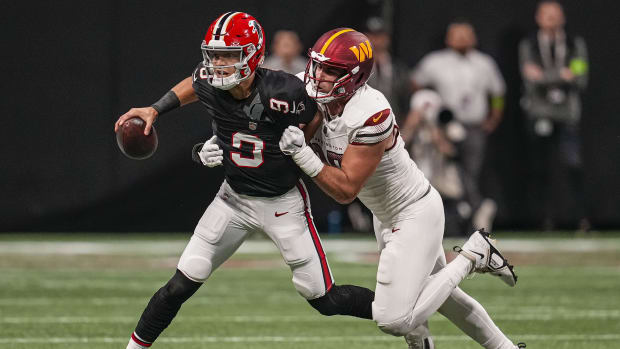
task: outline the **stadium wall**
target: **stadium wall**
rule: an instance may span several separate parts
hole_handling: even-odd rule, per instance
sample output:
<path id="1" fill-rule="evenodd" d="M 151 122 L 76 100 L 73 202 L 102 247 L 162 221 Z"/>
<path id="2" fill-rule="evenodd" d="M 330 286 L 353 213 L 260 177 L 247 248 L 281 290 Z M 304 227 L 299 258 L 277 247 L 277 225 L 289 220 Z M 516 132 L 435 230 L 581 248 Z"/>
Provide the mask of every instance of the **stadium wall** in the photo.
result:
<path id="1" fill-rule="evenodd" d="M 1 126 L 0 231 L 190 231 L 218 189 L 223 177 L 222 169 L 206 169 L 191 163 L 190 150 L 193 144 L 205 140 L 211 132 L 210 122 L 198 104 L 166 114 L 156 123 L 161 145 L 153 158 L 142 162 L 125 159 L 116 147 L 112 123 L 130 107 L 150 105 L 178 81 L 189 75 L 201 57 L 199 45 L 208 25 L 218 14 L 233 9 L 245 11 L 257 16 L 265 28 L 269 45 L 271 36 L 277 29 L 295 29 L 307 48 L 323 32 L 338 26 L 362 27 L 366 19 L 382 6 L 363 1 L 299 1 L 284 3 L 278 1 L 178 2 L 150 1 L 72 1 L 57 2 L 27 1 L 5 3 L 0 17 L 4 49 L 0 58 L 4 81 Z M 495 57 L 508 83 L 506 119 L 491 140 L 489 166 L 496 170 L 485 173 L 485 190 L 500 201 L 500 211 L 497 226 L 501 228 L 529 228 L 533 222 L 524 211 L 527 163 L 523 160 L 523 118 L 519 109 L 520 83 L 517 67 L 517 42 L 533 25 L 534 1 L 426 0 L 422 1 L 394 1 L 394 51 L 410 66 L 429 50 L 440 48 L 445 27 L 453 17 L 468 17 L 477 29 L 481 48 Z M 613 1 L 572 1 L 564 1 L 570 28 L 584 36 L 589 46 L 591 65 L 590 85 L 585 100 L 583 128 L 587 199 L 595 226 L 610 228 L 620 226 L 620 183 L 620 119 L 617 112 L 620 96 L 617 87 L 620 27 L 616 17 L 620 3 Z M 311 188 L 314 213 L 321 231 L 326 227 L 326 212 L 337 205 L 315 188 Z M 570 203 L 561 202 L 565 217 L 570 215 Z"/>

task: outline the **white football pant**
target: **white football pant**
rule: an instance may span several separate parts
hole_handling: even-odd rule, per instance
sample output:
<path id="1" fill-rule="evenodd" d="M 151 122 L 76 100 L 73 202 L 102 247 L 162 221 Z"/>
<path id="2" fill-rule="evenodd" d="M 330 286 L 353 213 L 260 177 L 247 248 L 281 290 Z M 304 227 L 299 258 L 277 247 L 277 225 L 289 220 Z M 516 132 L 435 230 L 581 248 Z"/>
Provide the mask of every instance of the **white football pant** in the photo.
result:
<path id="1" fill-rule="evenodd" d="M 287 265 L 291 268 L 293 275 L 292 280 L 297 291 L 306 299 L 314 299 L 323 296 L 333 286 L 333 278 L 311 215 L 309 198 L 304 183 L 300 180 L 296 187 L 281 196 L 268 198 L 243 195 L 238 194 L 224 181 L 216 197 L 208 207 L 195 228 L 194 232 L 179 261 L 178 268 L 183 274 L 192 280 L 199 282 L 205 282 L 213 272 L 236 251 L 251 232 L 263 232 L 275 243 Z"/>
<path id="2" fill-rule="evenodd" d="M 485 348 L 515 348 L 509 339 L 500 331 L 480 304 L 456 286 L 470 273 L 472 266 L 471 261 L 460 255 L 447 265 L 442 243 L 445 219 L 441 197 L 433 187 L 430 193 L 406 209 L 410 218 L 393 224 L 384 224 L 373 216 L 373 221 L 380 252 L 380 256 L 373 308 L 373 317 L 383 331 L 395 335 L 402 336 L 415 330 L 423 334 L 419 326 L 427 327 L 426 321 L 437 310 Z"/>

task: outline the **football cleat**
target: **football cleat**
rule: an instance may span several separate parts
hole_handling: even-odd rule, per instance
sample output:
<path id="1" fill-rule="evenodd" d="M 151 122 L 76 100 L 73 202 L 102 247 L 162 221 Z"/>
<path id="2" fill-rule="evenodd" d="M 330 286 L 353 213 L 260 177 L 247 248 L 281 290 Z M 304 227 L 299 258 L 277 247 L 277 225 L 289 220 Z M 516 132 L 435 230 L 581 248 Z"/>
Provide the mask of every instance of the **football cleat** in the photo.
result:
<path id="1" fill-rule="evenodd" d="M 432 339 L 430 336 L 425 338 L 423 338 L 416 336 L 405 335 L 405 339 L 408 345 L 408 349 L 435 349 L 434 344 Z"/>
<path id="2" fill-rule="evenodd" d="M 519 349 L 526 348 L 526 344 L 522 342 L 519 342 L 516 347 L 516 349 Z"/>
<path id="3" fill-rule="evenodd" d="M 488 233 L 481 229 L 472 234 L 462 248 L 458 246 L 454 246 L 453 250 L 474 262 L 473 271 L 480 273 L 488 273 L 492 275 L 497 276 L 505 283 L 512 287 L 517 283 L 517 277 L 514 272 L 513 268 L 497 249 L 495 246 L 495 240 L 490 238 Z"/>

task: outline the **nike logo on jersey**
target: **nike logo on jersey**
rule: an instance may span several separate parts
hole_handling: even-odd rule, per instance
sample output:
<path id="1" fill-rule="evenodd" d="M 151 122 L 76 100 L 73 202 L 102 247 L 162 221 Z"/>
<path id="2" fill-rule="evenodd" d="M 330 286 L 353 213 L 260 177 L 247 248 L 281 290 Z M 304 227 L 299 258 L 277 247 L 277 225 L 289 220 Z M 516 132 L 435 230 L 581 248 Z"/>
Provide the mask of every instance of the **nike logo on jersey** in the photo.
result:
<path id="1" fill-rule="evenodd" d="M 377 117 L 373 117 L 372 119 L 375 124 L 381 117 L 383 113 L 382 111 Z"/>
<path id="2" fill-rule="evenodd" d="M 364 124 L 364 126 L 376 126 L 384 122 L 388 119 L 391 114 L 391 110 L 388 108 L 374 114 L 368 118 Z"/>
<path id="3" fill-rule="evenodd" d="M 288 213 L 288 211 L 282 213 L 278 213 L 276 210 L 275 215 L 275 217 L 279 217 Z"/>
<path id="4" fill-rule="evenodd" d="M 392 228 L 392 231 L 393 233 L 400 230 L 400 228 Z"/>

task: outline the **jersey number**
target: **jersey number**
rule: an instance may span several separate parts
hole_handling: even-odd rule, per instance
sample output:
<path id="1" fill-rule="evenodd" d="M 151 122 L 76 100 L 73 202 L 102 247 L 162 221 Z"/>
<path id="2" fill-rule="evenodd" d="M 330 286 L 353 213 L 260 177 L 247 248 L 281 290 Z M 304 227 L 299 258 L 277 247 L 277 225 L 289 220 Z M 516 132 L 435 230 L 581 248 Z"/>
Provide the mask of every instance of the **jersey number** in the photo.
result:
<path id="1" fill-rule="evenodd" d="M 253 145 L 252 156 L 250 157 L 243 156 L 240 152 L 230 152 L 231 160 L 239 167 L 245 167 L 256 168 L 262 165 L 264 161 L 263 157 L 264 141 L 253 135 L 235 132 L 232 137 L 232 146 L 235 148 L 241 149 L 243 143 L 248 143 Z"/>

